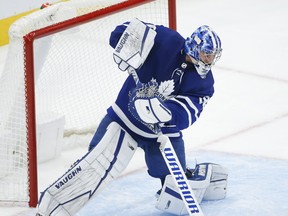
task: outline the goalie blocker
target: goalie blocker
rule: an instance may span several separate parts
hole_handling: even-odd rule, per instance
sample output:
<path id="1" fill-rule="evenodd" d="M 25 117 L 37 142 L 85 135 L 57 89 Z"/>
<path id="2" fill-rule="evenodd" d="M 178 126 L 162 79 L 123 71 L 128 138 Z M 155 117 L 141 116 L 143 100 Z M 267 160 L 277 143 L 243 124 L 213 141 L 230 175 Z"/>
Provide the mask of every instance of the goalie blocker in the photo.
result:
<path id="1" fill-rule="evenodd" d="M 120 70 L 125 71 L 130 67 L 134 69 L 140 68 L 146 59 L 148 55 L 154 44 L 154 39 L 156 35 L 156 31 L 154 30 L 155 26 L 151 25 L 149 26 L 145 24 L 136 18 L 133 18 L 123 33 L 116 46 L 113 53 L 113 57 L 115 62 L 118 66 Z"/>
<path id="2" fill-rule="evenodd" d="M 75 163 L 68 171 L 42 193 L 38 203 L 38 213 L 35 215 L 44 216 L 70 216 L 75 215 L 78 210 L 94 195 L 98 193 L 103 189 L 114 179 L 118 177 L 127 166 L 135 152 L 137 148 L 137 144 L 135 140 L 115 122 L 111 122 L 108 126 L 105 134 L 97 145 L 82 158 Z"/>
<path id="3" fill-rule="evenodd" d="M 220 165 L 211 163 L 202 163 L 196 165 L 195 170 L 187 169 L 186 176 L 187 174 L 189 184 L 191 186 L 198 203 L 200 203 L 204 200 L 209 201 L 224 199 L 226 195 L 228 173 L 226 169 Z M 179 193 L 178 194 L 178 189 L 173 180 L 171 175 L 168 175 L 165 180 L 165 182 L 159 196 L 156 204 L 156 208 L 163 211 L 174 214 L 179 215 L 183 215 L 188 214 L 181 197 Z"/>

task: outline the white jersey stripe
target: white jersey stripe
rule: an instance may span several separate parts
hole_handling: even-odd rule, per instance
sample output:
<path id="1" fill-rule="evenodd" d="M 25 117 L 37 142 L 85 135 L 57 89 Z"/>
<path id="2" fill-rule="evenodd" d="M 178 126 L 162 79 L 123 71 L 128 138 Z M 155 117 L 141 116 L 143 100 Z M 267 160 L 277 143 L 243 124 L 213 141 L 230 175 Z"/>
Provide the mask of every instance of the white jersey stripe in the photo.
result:
<path id="1" fill-rule="evenodd" d="M 185 110 L 187 114 L 188 118 L 188 126 L 192 125 L 192 119 L 191 114 L 189 110 L 185 104 L 176 99 L 177 98 L 181 98 L 181 96 L 176 96 L 178 97 L 170 99 L 168 100 L 172 100 L 176 102 L 182 106 Z M 186 97 L 182 97 L 185 99 L 186 101 Z"/>
<path id="2" fill-rule="evenodd" d="M 183 96 L 178 96 L 175 98 L 179 98 L 184 99 L 191 108 L 192 109 L 193 109 L 195 114 L 194 115 L 194 116 L 197 121 L 199 117 L 198 116 L 199 111 L 197 107 L 195 105 L 191 100 L 189 97 Z M 193 123 L 191 119 L 191 124 Z"/>

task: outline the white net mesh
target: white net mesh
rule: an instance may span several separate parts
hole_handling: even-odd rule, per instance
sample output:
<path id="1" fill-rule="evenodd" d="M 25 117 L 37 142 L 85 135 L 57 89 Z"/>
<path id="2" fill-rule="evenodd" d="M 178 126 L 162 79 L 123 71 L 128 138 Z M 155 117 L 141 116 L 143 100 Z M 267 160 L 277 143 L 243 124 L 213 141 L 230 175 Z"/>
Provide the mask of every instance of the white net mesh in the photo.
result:
<path id="1" fill-rule="evenodd" d="M 36 109 L 36 117 L 52 112 L 65 116 L 65 135 L 94 132 L 99 122 L 109 106 L 115 99 L 123 81 L 128 74 L 118 71 L 112 57 L 112 50 L 109 46 L 109 37 L 112 30 L 118 25 L 135 17 L 156 24 L 168 25 L 168 9 L 167 0 L 158 0 L 112 14 L 78 26 L 34 40 L 34 70 Z M 14 23 L 10 29 L 10 43 L 5 67 L 0 80 L 0 96 L 1 100 L 0 107 L 0 202 L 29 202 L 29 180 L 27 148 L 26 101 L 30 99 L 25 96 L 25 79 L 24 70 L 26 62 L 23 47 L 23 36 L 32 31 L 75 17 L 97 10 L 122 1 L 110 0 L 101 1 L 97 0 L 71 0 L 73 1 L 56 4 L 22 18 Z"/>

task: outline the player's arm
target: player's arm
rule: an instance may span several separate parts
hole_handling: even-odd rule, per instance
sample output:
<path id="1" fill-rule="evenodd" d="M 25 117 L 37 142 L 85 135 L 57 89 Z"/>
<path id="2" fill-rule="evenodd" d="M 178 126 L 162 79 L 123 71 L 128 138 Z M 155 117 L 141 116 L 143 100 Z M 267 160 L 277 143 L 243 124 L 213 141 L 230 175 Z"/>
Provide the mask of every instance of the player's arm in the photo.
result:
<path id="1" fill-rule="evenodd" d="M 137 19 L 133 19 L 126 28 L 122 25 L 117 27 L 113 34 L 118 35 L 110 38 L 114 38 L 112 45 L 113 47 L 115 42 L 117 43 L 114 49 L 113 56 L 115 63 L 118 64 L 119 70 L 126 71 L 134 76 L 136 83 L 136 87 L 131 93 L 128 106 L 130 111 L 135 118 L 145 124 L 155 124 L 169 121 L 171 118 L 171 114 L 164 102 L 164 98 L 158 91 L 158 83 L 154 80 L 147 83 L 141 83 L 138 78 L 137 73 L 134 71 L 142 66 L 150 52 L 154 44 L 154 40 L 156 36 L 156 31 L 152 28 L 141 21 Z M 119 34 L 122 37 L 118 38 Z"/>
<path id="2" fill-rule="evenodd" d="M 164 127 L 174 127 L 178 129 L 178 130 L 182 130 L 187 128 L 197 121 L 201 114 L 205 106 L 208 102 L 211 96 L 205 96 L 201 97 L 188 95 L 179 95 L 174 98 L 165 101 L 166 107 L 170 110 L 172 114 L 172 118 L 168 123 L 164 124 Z"/>

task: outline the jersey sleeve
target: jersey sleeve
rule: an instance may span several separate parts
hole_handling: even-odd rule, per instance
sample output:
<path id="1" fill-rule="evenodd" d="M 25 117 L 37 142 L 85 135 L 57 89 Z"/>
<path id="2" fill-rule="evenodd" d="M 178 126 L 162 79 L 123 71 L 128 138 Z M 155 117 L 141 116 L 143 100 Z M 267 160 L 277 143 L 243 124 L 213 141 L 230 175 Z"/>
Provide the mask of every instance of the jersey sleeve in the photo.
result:
<path id="1" fill-rule="evenodd" d="M 187 128 L 197 121 L 201 114 L 205 105 L 207 104 L 212 95 L 208 96 L 199 97 L 195 96 L 187 96 L 179 95 L 174 98 L 165 101 L 165 103 L 168 107 L 172 113 L 172 118 L 168 123 L 163 126 L 173 128 L 177 130 L 182 130 Z"/>

